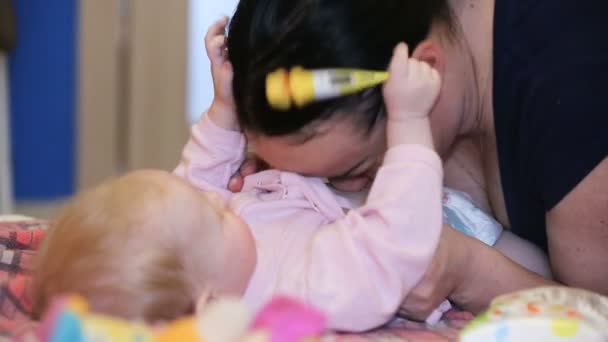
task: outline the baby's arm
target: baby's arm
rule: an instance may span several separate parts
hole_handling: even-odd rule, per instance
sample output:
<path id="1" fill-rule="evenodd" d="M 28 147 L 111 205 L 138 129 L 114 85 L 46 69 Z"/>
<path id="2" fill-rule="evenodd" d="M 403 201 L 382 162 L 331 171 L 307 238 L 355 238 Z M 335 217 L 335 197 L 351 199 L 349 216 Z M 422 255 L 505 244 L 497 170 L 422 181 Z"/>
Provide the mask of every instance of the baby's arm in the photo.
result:
<path id="1" fill-rule="evenodd" d="M 227 189 L 229 179 L 238 169 L 244 158 L 246 141 L 238 128 L 234 102 L 231 89 L 232 79 L 232 70 L 225 53 L 225 37 L 224 33 L 228 18 L 223 18 L 212 25 L 205 38 L 207 53 L 210 60 L 214 84 L 214 100 L 207 113 L 202 116 L 199 122 L 192 127 L 190 139 L 183 150 L 181 162 L 173 173 L 185 179 L 194 186 L 202 190 L 214 190 L 227 197 L 230 193 Z"/>
<path id="2" fill-rule="evenodd" d="M 229 179 L 238 169 L 244 159 L 246 142 L 245 138 L 240 132 L 227 130 L 219 127 L 207 113 L 192 127 L 190 138 L 183 151 L 181 160 L 174 173 L 183 178 L 192 185 L 203 191 L 217 191 L 225 197 L 231 195 L 227 187 Z"/>
<path id="3" fill-rule="evenodd" d="M 330 319 L 330 326 L 337 330 L 358 331 L 372 329 L 389 321 L 395 314 L 404 297 L 420 281 L 433 257 L 442 229 L 441 205 L 442 187 L 442 172 L 440 158 L 430 149 L 415 145 L 402 145 L 389 149 L 364 207 L 351 211 L 342 219 L 319 228 L 309 243 L 306 251 L 295 266 L 282 267 L 287 273 L 280 274 L 276 291 L 296 296 L 325 311 Z"/>
<path id="4" fill-rule="evenodd" d="M 383 91 L 388 113 L 387 125 L 389 149 L 379 170 L 365 205 L 358 209 L 352 210 L 342 219 L 319 228 L 308 244 L 306 252 L 295 266 L 283 267 L 285 273 L 279 274 L 276 291 L 296 295 L 328 313 L 330 328 L 352 331 L 363 331 L 382 325 L 393 317 L 403 299 L 421 279 L 431 262 L 442 231 L 441 201 L 443 172 L 440 158 L 433 149 L 427 114 L 436 98 L 440 84 L 437 73 L 424 63 L 410 59 L 405 46 L 399 46 L 395 52 L 390 70 L 391 75 Z"/>

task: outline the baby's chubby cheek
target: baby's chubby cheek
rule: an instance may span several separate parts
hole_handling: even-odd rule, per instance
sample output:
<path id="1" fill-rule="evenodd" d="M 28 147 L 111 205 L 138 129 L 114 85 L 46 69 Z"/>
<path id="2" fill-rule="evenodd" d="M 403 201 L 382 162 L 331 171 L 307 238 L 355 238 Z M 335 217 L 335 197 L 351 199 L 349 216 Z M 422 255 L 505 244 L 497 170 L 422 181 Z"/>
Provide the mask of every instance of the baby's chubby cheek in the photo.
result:
<path id="1" fill-rule="evenodd" d="M 213 209 L 220 211 L 226 210 L 227 204 L 226 202 L 218 193 L 210 191 L 208 191 L 203 193 L 204 198 L 205 198 L 207 203 L 212 206 Z"/>
<path id="2" fill-rule="evenodd" d="M 227 253 L 233 260 L 232 264 L 233 271 L 240 274 L 241 281 L 247 284 L 254 271 L 257 259 L 256 245 L 250 229 L 246 222 L 234 213 L 230 211 L 226 212 L 222 223 L 224 226 L 224 231 L 230 233 L 224 235 L 226 239 Z"/>

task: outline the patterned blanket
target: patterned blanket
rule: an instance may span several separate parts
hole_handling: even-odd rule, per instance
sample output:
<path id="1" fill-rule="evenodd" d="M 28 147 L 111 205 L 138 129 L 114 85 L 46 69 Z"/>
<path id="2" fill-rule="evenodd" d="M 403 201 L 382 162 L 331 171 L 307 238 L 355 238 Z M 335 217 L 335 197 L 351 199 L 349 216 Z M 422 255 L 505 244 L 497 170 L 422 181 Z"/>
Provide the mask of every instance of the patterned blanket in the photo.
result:
<path id="1" fill-rule="evenodd" d="M 31 325 L 30 319 L 31 305 L 27 295 L 27 289 L 33 264 L 33 259 L 47 227 L 47 223 L 43 221 L 29 220 L 25 221 L 0 222 L 0 336 L 10 336 L 19 330 L 26 329 Z"/>
<path id="2" fill-rule="evenodd" d="M 43 221 L 31 220 L 4 222 L 0 216 L 0 341 L 11 338 L 20 337 L 32 341 L 25 336 L 32 336 L 36 326 L 35 322 L 30 319 L 31 305 L 28 296 L 28 289 L 33 263 L 33 258 L 48 226 L 47 222 Z M 327 341 L 340 342 L 349 342 L 428 341 L 449 341 L 456 340 L 458 332 L 473 316 L 469 313 L 456 311 L 449 311 L 444 317 L 441 323 L 434 327 L 429 327 L 422 323 L 413 322 L 402 320 L 397 320 L 383 328 L 364 334 L 338 334 L 327 336 Z"/>

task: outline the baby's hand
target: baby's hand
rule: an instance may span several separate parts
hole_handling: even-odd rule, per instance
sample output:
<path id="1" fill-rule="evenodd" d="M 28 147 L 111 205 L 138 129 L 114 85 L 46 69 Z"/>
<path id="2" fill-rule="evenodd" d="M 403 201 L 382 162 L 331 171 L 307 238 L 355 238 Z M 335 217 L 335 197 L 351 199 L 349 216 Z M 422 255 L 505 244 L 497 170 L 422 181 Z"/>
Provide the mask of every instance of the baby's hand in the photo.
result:
<path id="1" fill-rule="evenodd" d="M 213 121 L 222 128 L 233 130 L 238 130 L 239 128 L 236 116 L 236 107 L 234 101 L 232 89 L 233 69 L 227 57 L 225 29 L 228 22 L 228 18 L 224 17 L 213 24 L 209 29 L 205 38 L 207 54 L 210 60 L 212 76 L 214 85 L 214 98 L 208 114 Z"/>
<path id="2" fill-rule="evenodd" d="M 440 88 L 440 77 L 436 70 L 426 63 L 409 57 L 407 45 L 401 43 L 395 48 L 389 69 L 389 78 L 384 87 L 383 91 L 387 112 L 388 120 L 400 122 L 410 119 L 418 119 L 428 117 L 429 113 L 436 101 Z"/>

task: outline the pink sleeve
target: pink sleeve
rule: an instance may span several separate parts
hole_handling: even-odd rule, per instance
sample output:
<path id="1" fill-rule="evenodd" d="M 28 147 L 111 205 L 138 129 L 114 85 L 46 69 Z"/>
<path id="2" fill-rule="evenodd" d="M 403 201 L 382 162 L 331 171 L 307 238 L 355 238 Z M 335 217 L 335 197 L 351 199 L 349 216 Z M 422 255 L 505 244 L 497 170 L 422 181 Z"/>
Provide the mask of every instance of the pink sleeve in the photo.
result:
<path id="1" fill-rule="evenodd" d="M 196 124 L 192 126 L 190 138 L 183 150 L 180 163 L 174 171 L 175 174 L 183 178 L 194 186 L 204 191 L 217 191 L 225 197 L 231 193 L 227 190 L 228 180 L 238 169 L 244 158 L 246 142 L 244 136 L 240 133 L 219 128 L 205 113 Z"/>
<path id="2" fill-rule="evenodd" d="M 294 283 L 282 285 L 298 292 L 311 304 L 325 311 L 330 319 L 330 327 L 337 330 L 358 331 L 369 330 L 387 322 L 394 316 L 403 300 L 422 278 L 433 257 L 442 229 L 442 180 L 443 174 L 441 161 L 434 151 L 418 145 L 401 145 L 388 150 L 383 166 L 379 171 L 365 205 L 359 209 L 350 211 L 345 218 L 319 229 L 309 246 L 301 269 L 307 280 L 293 279 Z"/>

